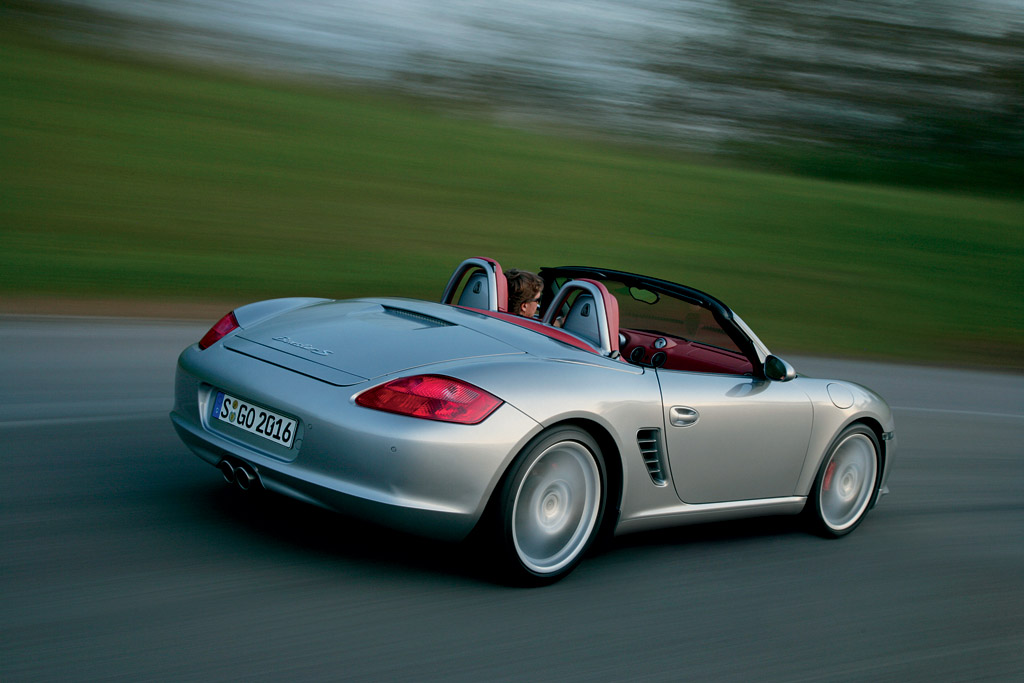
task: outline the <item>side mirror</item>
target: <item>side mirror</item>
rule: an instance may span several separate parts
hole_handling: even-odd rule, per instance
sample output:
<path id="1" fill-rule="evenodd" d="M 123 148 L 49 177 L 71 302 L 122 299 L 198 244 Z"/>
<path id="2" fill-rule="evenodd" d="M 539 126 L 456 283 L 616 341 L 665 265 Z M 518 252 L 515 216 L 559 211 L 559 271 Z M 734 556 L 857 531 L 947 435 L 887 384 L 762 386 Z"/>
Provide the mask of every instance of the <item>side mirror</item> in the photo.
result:
<path id="1" fill-rule="evenodd" d="M 782 359 L 773 355 L 769 355 L 765 361 L 763 370 L 766 378 L 773 381 L 785 382 L 796 378 L 796 371 L 794 367 Z"/>

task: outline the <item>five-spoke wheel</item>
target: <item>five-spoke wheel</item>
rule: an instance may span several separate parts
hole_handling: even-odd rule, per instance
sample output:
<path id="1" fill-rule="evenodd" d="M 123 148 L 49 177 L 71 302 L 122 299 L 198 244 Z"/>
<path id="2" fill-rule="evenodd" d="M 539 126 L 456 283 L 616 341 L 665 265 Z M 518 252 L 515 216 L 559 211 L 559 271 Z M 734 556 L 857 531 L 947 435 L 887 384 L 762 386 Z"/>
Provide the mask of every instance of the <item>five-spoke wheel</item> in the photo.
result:
<path id="1" fill-rule="evenodd" d="M 877 490 L 877 481 L 879 470 L 879 444 L 875 433 L 864 425 L 854 424 L 843 431 L 822 462 L 809 499 L 808 507 L 813 521 L 818 530 L 828 536 L 842 536 L 853 530 L 861 521 L 869 509 Z"/>
<path id="2" fill-rule="evenodd" d="M 574 568 L 593 541 L 601 525 L 606 500 L 604 464 L 599 446 L 587 433 L 573 427 L 563 427 L 542 434 L 527 446 L 513 464 L 503 487 L 500 501 L 503 547 L 506 563 L 514 578 L 532 583 L 548 583 L 563 577 Z"/>

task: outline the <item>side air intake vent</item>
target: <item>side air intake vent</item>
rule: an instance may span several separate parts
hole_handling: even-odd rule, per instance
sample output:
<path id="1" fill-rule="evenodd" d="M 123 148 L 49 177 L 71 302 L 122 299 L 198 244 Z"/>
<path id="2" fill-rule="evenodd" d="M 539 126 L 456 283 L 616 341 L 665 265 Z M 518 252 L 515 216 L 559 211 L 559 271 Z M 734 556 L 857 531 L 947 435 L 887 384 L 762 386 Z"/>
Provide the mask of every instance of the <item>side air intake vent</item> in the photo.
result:
<path id="1" fill-rule="evenodd" d="M 638 447 L 653 483 L 658 486 L 665 486 L 667 481 L 665 464 L 661 444 L 661 429 L 643 429 L 638 431 L 637 436 Z"/>

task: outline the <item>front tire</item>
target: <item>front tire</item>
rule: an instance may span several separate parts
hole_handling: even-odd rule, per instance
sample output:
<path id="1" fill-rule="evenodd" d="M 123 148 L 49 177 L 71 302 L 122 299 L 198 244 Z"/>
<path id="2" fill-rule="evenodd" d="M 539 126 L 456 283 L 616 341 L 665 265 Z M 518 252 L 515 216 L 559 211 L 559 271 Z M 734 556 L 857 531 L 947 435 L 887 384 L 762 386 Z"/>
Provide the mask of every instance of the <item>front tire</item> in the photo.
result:
<path id="1" fill-rule="evenodd" d="M 861 423 L 846 428 L 835 441 L 822 462 L 808 501 L 808 511 L 812 525 L 817 532 L 827 537 L 841 537 L 851 532 L 862 522 L 877 494 L 880 465 L 880 448 L 877 436 L 871 429 Z"/>
<path id="2" fill-rule="evenodd" d="M 571 427 L 562 427 L 541 434 L 528 444 L 513 463 L 502 489 L 499 504 L 501 551 L 507 573 L 514 582 L 535 585 L 549 584 L 562 578 L 575 569 L 601 529 L 607 499 L 605 466 L 599 446 L 585 431 Z"/>

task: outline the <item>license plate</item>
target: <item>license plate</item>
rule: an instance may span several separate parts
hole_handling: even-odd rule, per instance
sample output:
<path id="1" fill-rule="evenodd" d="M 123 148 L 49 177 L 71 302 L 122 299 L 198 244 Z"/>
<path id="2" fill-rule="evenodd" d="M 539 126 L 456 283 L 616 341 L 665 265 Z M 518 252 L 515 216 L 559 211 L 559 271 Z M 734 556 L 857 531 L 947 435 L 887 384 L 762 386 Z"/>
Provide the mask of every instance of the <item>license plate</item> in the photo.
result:
<path id="1" fill-rule="evenodd" d="M 212 418 L 234 425 L 248 432 L 255 434 L 287 448 L 291 448 L 296 434 L 297 422 L 267 409 L 229 395 L 223 392 L 218 392 L 213 407 Z"/>

